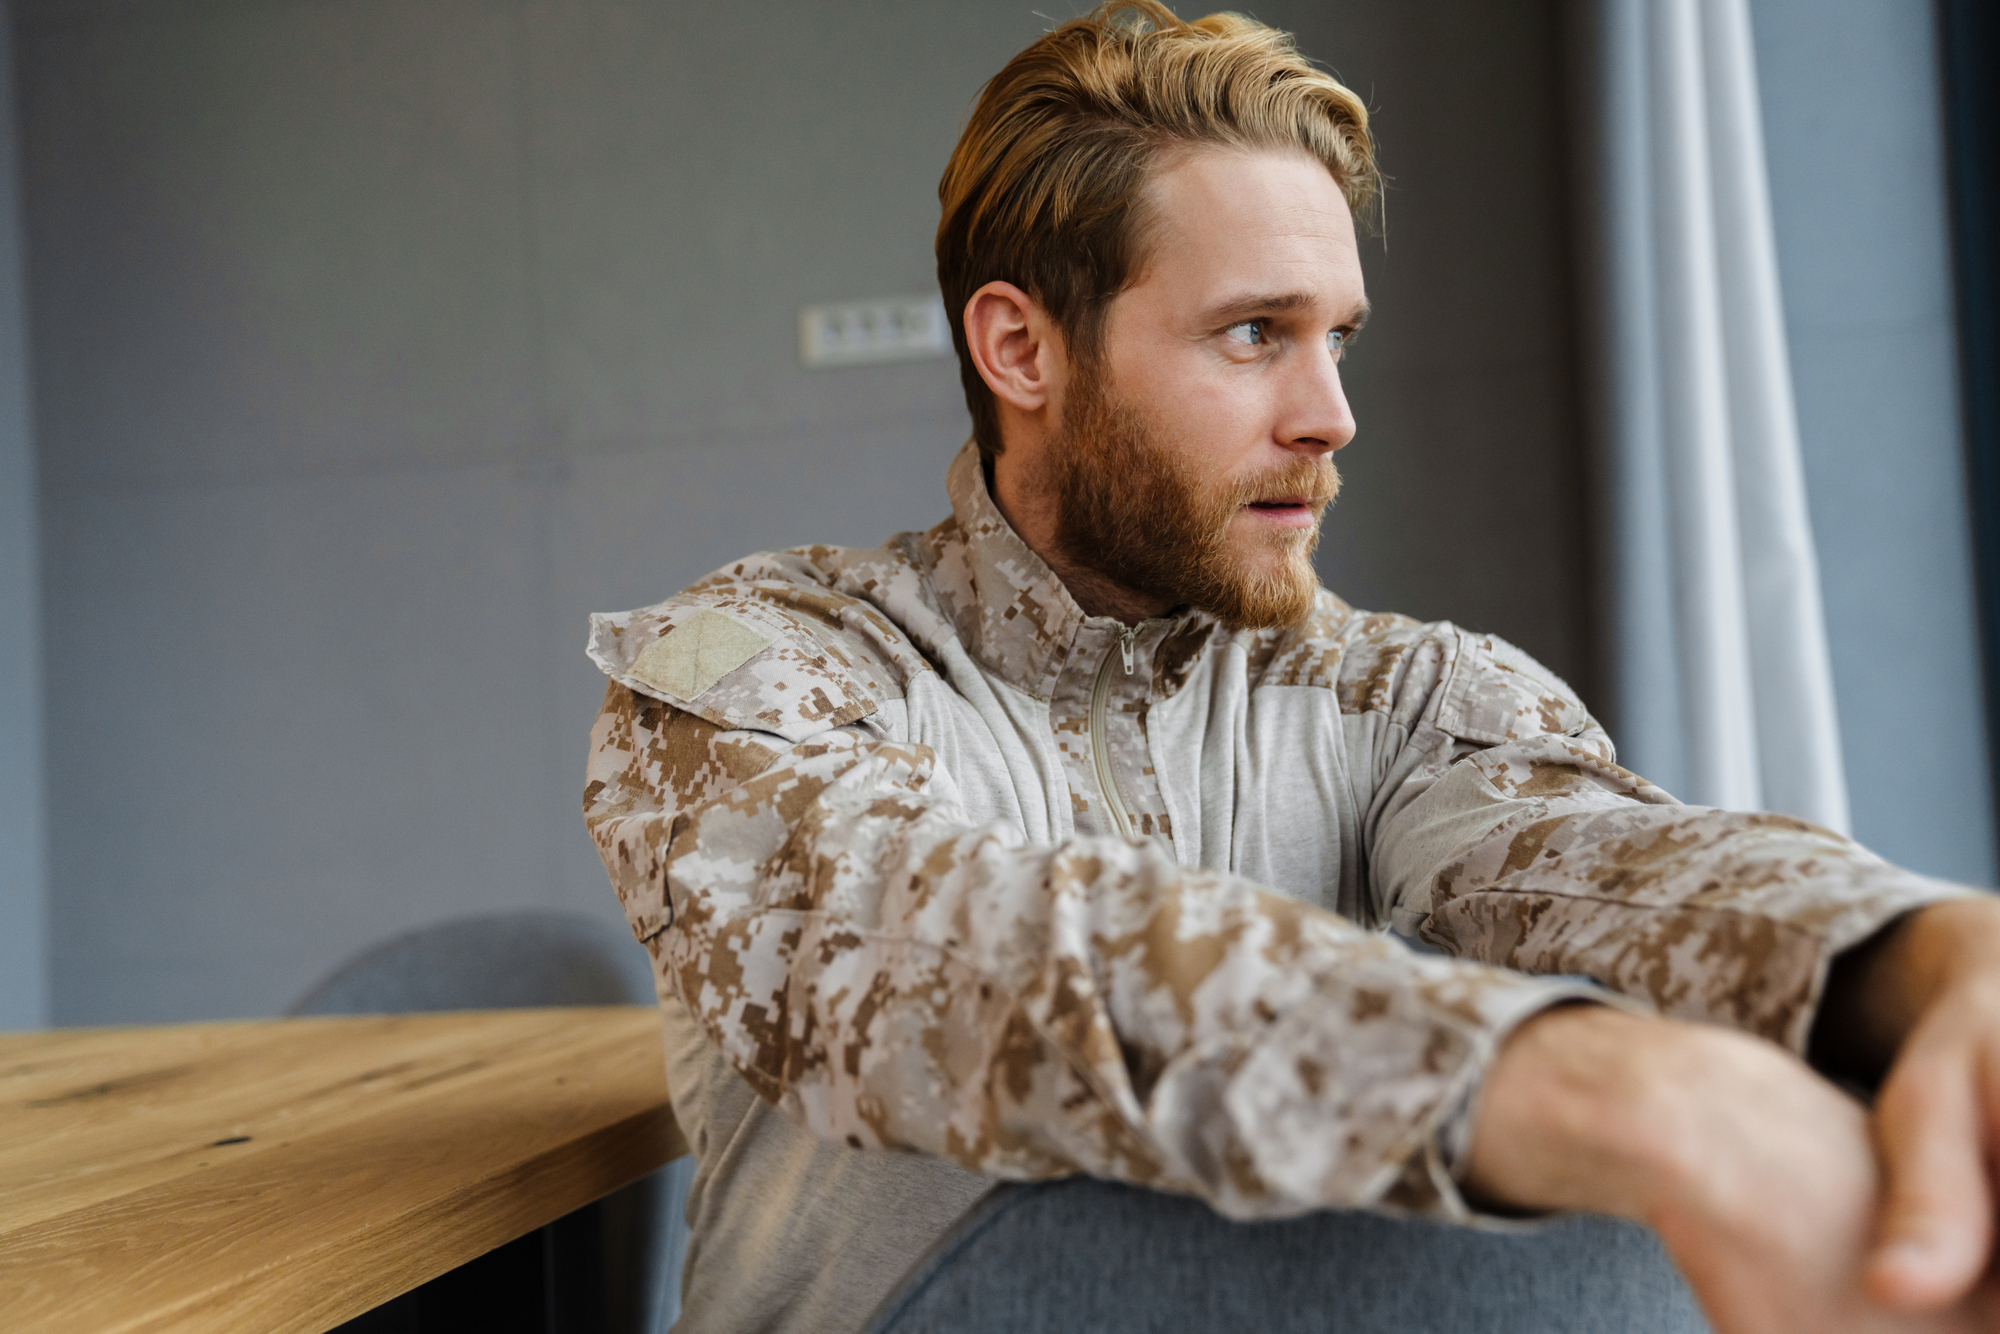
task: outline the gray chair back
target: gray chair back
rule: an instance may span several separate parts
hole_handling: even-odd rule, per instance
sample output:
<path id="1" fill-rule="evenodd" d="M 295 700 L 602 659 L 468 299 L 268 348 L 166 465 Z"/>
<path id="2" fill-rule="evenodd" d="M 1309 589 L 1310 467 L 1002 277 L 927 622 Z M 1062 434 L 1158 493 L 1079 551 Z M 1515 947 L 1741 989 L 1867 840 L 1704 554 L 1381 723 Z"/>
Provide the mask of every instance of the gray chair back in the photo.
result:
<path id="1" fill-rule="evenodd" d="M 646 953 L 626 931 L 584 914 L 547 911 L 523 911 L 457 919 L 414 930 L 375 944 L 348 959 L 299 998 L 287 1012 L 293 1015 L 402 1014 L 464 1009 L 493 1009 L 654 1003 L 655 995 Z"/>

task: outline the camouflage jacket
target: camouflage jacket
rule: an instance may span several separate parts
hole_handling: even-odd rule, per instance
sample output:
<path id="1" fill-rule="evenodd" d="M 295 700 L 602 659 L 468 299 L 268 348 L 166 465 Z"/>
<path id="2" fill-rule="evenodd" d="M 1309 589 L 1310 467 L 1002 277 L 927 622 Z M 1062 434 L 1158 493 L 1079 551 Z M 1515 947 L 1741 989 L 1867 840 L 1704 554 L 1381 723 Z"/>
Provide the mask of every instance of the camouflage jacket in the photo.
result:
<path id="1" fill-rule="evenodd" d="M 1511 1025 L 1558 999 L 1605 989 L 1672 1015 L 1733 1025 L 1802 1051 L 1830 956 L 1911 907 L 1953 892 L 1795 818 L 1687 807 L 1616 764 L 1608 738 L 1562 682 L 1507 643 L 1451 626 L 1356 612 L 1328 593 L 1291 629 L 1230 632 L 1199 611 L 1129 627 L 1085 614 L 997 511 L 969 447 L 950 469 L 951 518 L 871 551 L 816 547 L 746 558 L 655 607 L 593 619 L 589 653 L 612 681 L 594 739 L 584 808 L 611 879 L 672 1000 L 761 1098 L 824 1141 L 937 1155 L 987 1177 L 1030 1178 L 1082 1172 L 1198 1195 L 1235 1218 L 1279 1217 L 1322 1206 L 1402 1207 L 1465 1217 L 1437 1143 Z M 1383 927 L 1426 940 L 1443 954 L 1414 952 Z"/>

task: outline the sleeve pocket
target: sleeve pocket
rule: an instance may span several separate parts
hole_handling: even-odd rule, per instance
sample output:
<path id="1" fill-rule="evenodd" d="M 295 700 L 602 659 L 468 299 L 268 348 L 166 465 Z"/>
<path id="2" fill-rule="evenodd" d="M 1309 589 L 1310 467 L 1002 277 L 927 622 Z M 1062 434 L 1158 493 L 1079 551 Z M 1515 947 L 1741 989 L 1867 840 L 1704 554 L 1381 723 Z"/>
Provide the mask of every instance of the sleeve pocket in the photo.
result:
<path id="1" fill-rule="evenodd" d="M 1521 650 L 1503 640 L 1454 628 L 1459 647 L 1435 722 L 1439 730 L 1458 739 L 1483 744 L 1499 744 L 1547 734 L 1577 735 L 1590 725 L 1589 715 L 1568 685 Z"/>

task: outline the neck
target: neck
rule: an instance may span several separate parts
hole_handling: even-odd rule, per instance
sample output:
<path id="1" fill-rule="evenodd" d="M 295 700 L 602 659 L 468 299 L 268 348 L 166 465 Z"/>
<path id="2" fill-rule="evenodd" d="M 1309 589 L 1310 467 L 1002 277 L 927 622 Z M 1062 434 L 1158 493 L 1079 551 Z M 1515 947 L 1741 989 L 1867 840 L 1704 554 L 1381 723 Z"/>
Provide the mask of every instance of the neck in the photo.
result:
<path id="1" fill-rule="evenodd" d="M 1006 454 L 986 465 L 987 488 L 999 511 L 1025 543 L 1049 566 L 1087 616 L 1114 618 L 1128 624 L 1161 617 L 1173 608 L 1171 602 L 1132 590 L 1091 567 L 1070 560 L 1057 544 L 1059 502 L 1052 489 L 1031 483 L 1022 468 L 1008 466 Z"/>

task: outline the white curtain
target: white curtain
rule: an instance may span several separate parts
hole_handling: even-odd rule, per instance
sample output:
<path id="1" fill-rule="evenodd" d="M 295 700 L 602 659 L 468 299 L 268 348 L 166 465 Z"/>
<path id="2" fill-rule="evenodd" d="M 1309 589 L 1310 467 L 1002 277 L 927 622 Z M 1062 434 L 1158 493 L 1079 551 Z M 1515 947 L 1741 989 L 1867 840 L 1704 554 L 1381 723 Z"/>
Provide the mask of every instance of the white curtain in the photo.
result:
<path id="1" fill-rule="evenodd" d="M 1612 719 L 1623 762 L 1693 803 L 1786 812 L 1846 832 L 1848 808 L 1815 552 L 1807 509 L 1780 299 L 1747 0 L 1575 0 L 1572 55 L 1579 69 L 1588 338 L 1600 456 Z"/>

